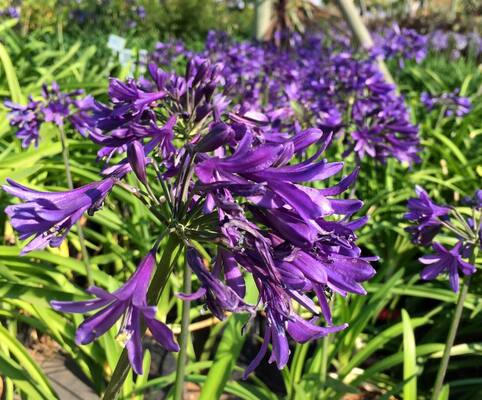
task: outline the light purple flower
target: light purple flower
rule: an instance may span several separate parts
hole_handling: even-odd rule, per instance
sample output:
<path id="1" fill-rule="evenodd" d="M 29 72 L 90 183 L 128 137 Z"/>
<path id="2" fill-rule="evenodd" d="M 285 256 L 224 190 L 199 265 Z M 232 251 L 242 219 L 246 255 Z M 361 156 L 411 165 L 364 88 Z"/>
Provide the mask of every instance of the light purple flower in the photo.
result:
<path id="1" fill-rule="evenodd" d="M 54 81 L 49 88 L 46 84 L 41 87 L 42 98 L 36 101 L 30 97 L 27 105 L 16 104 L 10 101 L 5 101 L 5 106 L 13 110 L 8 114 L 10 125 L 18 127 L 16 136 L 22 140 L 22 147 L 26 148 L 33 142 L 37 148 L 39 139 L 39 132 L 41 125 L 45 122 L 51 122 L 59 126 L 63 126 L 66 121 L 70 121 L 79 131 L 85 137 L 85 127 L 89 118 L 88 113 L 93 106 L 92 98 L 89 96 L 83 99 L 78 98 L 83 92 L 78 90 L 68 93 L 61 92 L 59 85 Z"/>
<path id="2" fill-rule="evenodd" d="M 22 140 L 22 148 L 28 148 L 32 142 L 37 148 L 39 139 L 39 131 L 43 118 L 41 112 L 41 103 L 38 101 L 33 101 L 31 97 L 26 105 L 16 104 L 10 101 L 5 101 L 5 106 L 11 110 L 8 115 L 10 121 L 10 125 L 18 128 L 16 135 L 18 138 Z"/>
<path id="3" fill-rule="evenodd" d="M 425 107 L 430 111 L 438 107 L 444 107 L 444 116 L 454 116 L 461 117 L 469 113 L 472 107 L 470 99 L 462 96 L 458 96 L 459 92 L 459 88 L 450 93 L 444 93 L 439 96 L 431 96 L 426 92 L 422 92 L 420 98 Z"/>

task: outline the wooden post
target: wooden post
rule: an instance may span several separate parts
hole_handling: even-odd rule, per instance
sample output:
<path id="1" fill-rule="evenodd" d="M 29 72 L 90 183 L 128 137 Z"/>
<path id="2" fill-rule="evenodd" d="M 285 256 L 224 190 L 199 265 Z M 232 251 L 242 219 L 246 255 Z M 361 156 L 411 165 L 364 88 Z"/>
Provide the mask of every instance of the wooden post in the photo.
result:
<path id="1" fill-rule="evenodd" d="M 336 0 L 337 5 L 354 36 L 361 46 L 368 49 L 373 47 L 374 43 L 369 32 L 352 0 Z M 378 58 L 379 67 L 388 83 L 394 83 L 393 77 L 391 75 L 382 59 Z"/>
<path id="2" fill-rule="evenodd" d="M 456 0 L 451 0 L 450 4 L 449 17 L 449 21 L 454 21 L 456 18 L 457 13 L 458 1 Z"/>
<path id="3" fill-rule="evenodd" d="M 257 40 L 263 40 L 269 28 L 271 21 L 273 9 L 273 0 L 256 0 L 255 7 L 255 35 Z"/>

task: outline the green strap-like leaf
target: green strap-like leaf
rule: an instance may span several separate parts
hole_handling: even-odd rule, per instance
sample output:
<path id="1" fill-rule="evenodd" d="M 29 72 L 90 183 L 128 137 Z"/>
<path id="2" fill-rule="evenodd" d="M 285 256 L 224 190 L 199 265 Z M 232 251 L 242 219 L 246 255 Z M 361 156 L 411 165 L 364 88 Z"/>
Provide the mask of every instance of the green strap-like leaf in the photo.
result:
<path id="1" fill-rule="evenodd" d="M 404 359 L 403 370 L 403 379 L 408 382 L 404 386 L 403 391 L 404 399 L 417 399 L 417 372 L 418 370 L 416 362 L 416 348 L 414 332 L 409 314 L 404 310 L 402 310 L 403 340 Z"/>
<path id="2" fill-rule="evenodd" d="M 3 66 L 5 73 L 12 100 L 17 103 L 23 103 L 24 99 L 17 77 L 16 73 L 11 60 L 5 47 L 0 43 L 0 60 Z"/>
<path id="3" fill-rule="evenodd" d="M 0 340 L 4 346 L 6 346 L 11 354 L 16 358 L 22 367 L 36 383 L 41 390 L 48 396 L 55 397 L 54 392 L 47 378 L 39 367 L 31 357 L 21 343 L 13 336 L 10 333 L 7 329 L 0 324 Z"/>

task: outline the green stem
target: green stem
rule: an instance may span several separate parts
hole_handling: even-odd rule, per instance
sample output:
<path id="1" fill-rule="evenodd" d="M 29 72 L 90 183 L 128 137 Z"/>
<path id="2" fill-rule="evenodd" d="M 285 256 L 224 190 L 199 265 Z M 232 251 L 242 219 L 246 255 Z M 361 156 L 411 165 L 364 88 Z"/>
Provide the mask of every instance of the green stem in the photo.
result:
<path id="1" fill-rule="evenodd" d="M 92 271 L 90 264 L 90 258 L 87 249 L 84 235 L 83 230 L 79 221 L 77 221 L 76 226 L 78 234 L 84 266 L 85 266 L 87 282 L 88 286 L 92 286 L 93 282 Z M 61 125 L 59 128 L 59 133 L 62 149 L 62 153 L 66 176 L 68 186 L 70 190 L 74 189 L 72 176 L 70 167 L 69 158 L 69 149 L 67 140 L 63 126 Z"/>
<path id="2" fill-rule="evenodd" d="M 184 385 L 185 371 L 185 367 L 187 359 L 187 349 L 189 341 L 190 304 L 190 301 L 183 301 L 182 313 L 181 330 L 179 343 L 180 349 L 177 360 L 176 377 L 174 387 L 174 400 L 182 400 L 183 398 Z M 183 292 L 187 294 L 191 292 L 191 271 L 186 261 L 185 260 L 183 279 Z"/>
<path id="3" fill-rule="evenodd" d="M 321 369 L 320 374 L 322 385 L 323 383 L 323 388 L 326 387 L 326 382 L 328 370 L 328 354 L 330 342 L 330 335 L 328 335 L 322 338 L 322 350 L 323 348 L 321 363 Z"/>
<path id="4" fill-rule="evenodd" d="M 164 249 L 162 257 L 151 282 L 147 296 L 147 303 L 157 305 L 163 290 L 167 283 L 170 274 L 178 256 L 181 245 L 178 238 L 174 235 L 170 235 Z M 130 370 L 130 366 L 126 349 L 124 349 L 119 359 L 103 397 L 104 400 L 112 400 L 116 399 Z M 145 324 L 142 329 L 145 333 Z"/>
<path id="5" fill-rule="evenodd" d="M 453 346 L 458 328 L 461 318 L 466 297 L 467 296 L 470 282 L 470 276 L 467 276 L 460 291 L 454 314 L 446 341 L 442 358 L 437 374 L 433 393 L 432 400 L 438 400 L 440 394 L 450 358 L 450 353 Z M 475 249 L 469 261 L 472 265 L 476 261 L 477 249 Z"/>

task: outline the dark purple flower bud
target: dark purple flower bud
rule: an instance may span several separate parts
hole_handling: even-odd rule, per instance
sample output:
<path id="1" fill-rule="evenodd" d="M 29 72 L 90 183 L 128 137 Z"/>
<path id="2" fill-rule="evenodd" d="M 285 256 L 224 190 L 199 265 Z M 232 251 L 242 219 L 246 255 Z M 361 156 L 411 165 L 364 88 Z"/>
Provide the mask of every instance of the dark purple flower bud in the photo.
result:
<path id="1" fill-rule="evenodd" d="M 51 305 L 56 311 L 71 313 L 85 313 L 99 309 L 93 316 L 89 317 L 78 327 L 76 335 L 76 343 L 83 345 L 88 344 L 105 333 L 122 317 L 122 324 L 116 339 L 127 348 L 129 361 L 136 374 L 143 374 L 142 320 L 145 322 L 155 340 L 167 350 L 177 352 L 180 346 L 175 342 L 173 333 L 166 325 L 155 318 L 157 309 L 154 305 L 148 306 L 146 298 L 152 273 L 156 264 L 155 251 L 153 248 L 140 263 L 135 272 L 121 288 L 112 293 L 107 292 L 99 287 L 92 287 L 87 290 L 90 294 L 94 295 L 98 298 L 91 300 L 74 302 L 52 301 Z"/>
<path id="2" fill-rule="evenodd" d="M 147 185 L 146 166 L 146 157 L 144 151 L 144 146 L 137 140 L 130 143 L 127 147 L 127 157 L 130 165 L 132 169 L 137 177 L 143 184 Z"/>
<path id="3" fill-rule="evenodd" d="M 218 122 L 211 125 L 209 132 L 194 146 L 194 150 L 201 153 L 214 151 L 214 150 L 231 142 L 234 138 L 235 134 L 233 130 L 230 126 L 223 122 Z"/>
<path id="4" fill-rule="evenodd" d="M 206 117 L 212 110 L 212 106 L 209 104 L 206 103 L 196 107 L 196 113 L 195 122 L 199 122 L 206 118 Z"/>
<path id="5" fill-rule="evenodd" d="M 203 263 L 201 258 L 195 248 L 189 247 L 186 253 L 187 263 L 199 279 L 202 286 L 198 291 L 190 295 L 182 294 L 178 294 L 179 297 L 188 300 L 196 300 L 206 295 L 206 304 L 211 311 L 218 319 L 223 320 L 225 317 L 225 311 L 238 312 L 253 312 L 253 307 L 246 304 L 236 291 L 223 283 L 211 272 L 207 270 Z"/>
<path id="6" fill-rule="evenodd" d="M 193 87 L 197 86 L 200 83 L 204 81 L 210 71 L 210 62 L 207 60 L 200 60 L 200 63 L 197 68 L 196 74 L 194 77 L 192 84 Z"/>

